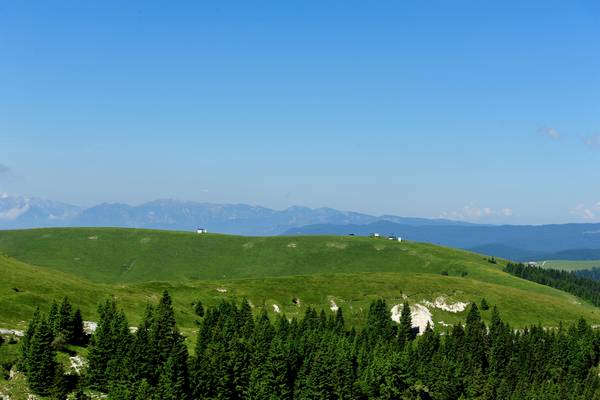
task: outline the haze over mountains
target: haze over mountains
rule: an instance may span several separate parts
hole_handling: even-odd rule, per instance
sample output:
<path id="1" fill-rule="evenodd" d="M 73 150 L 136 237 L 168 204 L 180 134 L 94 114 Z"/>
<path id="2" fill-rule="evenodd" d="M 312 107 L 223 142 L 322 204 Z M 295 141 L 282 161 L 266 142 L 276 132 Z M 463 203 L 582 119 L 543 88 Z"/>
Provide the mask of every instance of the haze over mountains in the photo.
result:
<path id="1" fill-rule="evenodd" d="M 153 201 L 135 206 L 118 203 L 104 203 L 87 208 L 36 198 L 2 195 L 0 199 L 0 229 L 14 229 L 44 227 L 82 226 L 148 228 L 176 230 L 194 230 L 198 227 L 203 227 L 212 232 L 246 235 L 280 235 L 293 228 L 314 224 L 352 224 L 363 225 L 383 220 L 413 226 L 471 225 L 467 223 L 441 219 L 407 218 L 389 215 L 376 216 L 327 208 L 312 208 L 295 206 L 282 210 L 244 204 L 220 204 L 195 202 L 166 199 Z"/>
<path id="2" fill-rule="evenodd" d="M 193 230 L 201 226 L 212 232 L 255 236 L 290 235 L 312 235 L 316 234 L 365 236 L 377 231 L 383 235 L 395 234 L 414 241 L 426 242 L 465 249 L 514 260 L 577 259 L 600 259 L 600 224 L 574 224 L 527 226 L 523 225 L 482 225 L 442 219 L 410 218 L 389 215 L 377 216 L 328 208 L 291 207 L 284 210 L 278 210 L 244 204 L 219 204 L 172 200 L 157 200 L 135 206 L 117 203 L 105 203 L 87 208 L 44 199 L 2 195 L 0 199 L 0 229 L 20 229 L 25 228 L 82 226 L 147 228 L 177 230 Z"/>

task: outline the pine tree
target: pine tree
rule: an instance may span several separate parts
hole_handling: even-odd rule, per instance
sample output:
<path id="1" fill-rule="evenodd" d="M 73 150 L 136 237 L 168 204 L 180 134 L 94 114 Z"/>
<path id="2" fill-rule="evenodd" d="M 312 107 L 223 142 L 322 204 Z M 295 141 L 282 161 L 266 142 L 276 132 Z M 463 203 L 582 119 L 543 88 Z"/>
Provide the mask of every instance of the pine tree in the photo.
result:
<path id="1" fill-rule="evenodd" d="M 29 363 L 29 352 L 31 341 L 36 331 L 38 326 L 42 319 L 40 312 L 39 307 L 37 307 L 34 313 L 32 318 L 29 322 L 26 330 L 24 335 L 20 341 L 20 348 L 21 358 L 19 366 L 27 375 L 28 361 Z"/>
<path id="2" fill-rule="evenodd" d="M 204 308 L 202 302 L 199 300 L 198 300 L 195 305 L 194 310 L 195 314 L 200 317 L 204 317 Z"/>
<path id="3" fill-rule="evenodd" d="M 252 313 L 252 309 L 247 299 L 243 299 L 237 314 L 240 327 L 240 335 L 244 338 L 248 339 L 253 335 L 254 327 L 254 319 Z"/>
<path id="4" fill-rule="evenodd" d="M 78 307 L 74 313 L 71 320 L 72 334 L 71 341 L 75 344 L 82 344 L 84 341 L 86 335 L 85 335 L 83 319 L 80 309 Z"/>
<path id="5" fill-rule="evenodd" d="M 401 350 L 405 345 L 407 343 L 413 339 L 414 337 L 412 325 L 412 319 L 410 307 L 408 302 L 404 302 L 403 307 L 401 312 L 400 321 L 398 332 L 398 343 Z"/>
<path id="6" fill-rule="evenodd" d="M 69 301 L 68 297 L 64 297 L 60 304 L 56 318 L 55 327 L 55 336 L 60 336 L 66 342 L 70 342 L 74 340 L 73 312 L 72 306 Z"/>
<path id="7" fill-rule="evenodd" d="M 97 328 L 90 340 L 90 344 L 88 354 L 88 364 L 87 377 L 91 387 L 98 390 L 107 390 L 112 380 L 126 380 L 130 378 L 127 360 L 131 338 L 127 321 L 123 312 L 117 309 L 117 305 L 114 299 L 109 299 L 105 303 L 101 304 L 98 311 L 100 318 Z M 112 384 L 113 388 L 117 383 Z"/>
<path id="8" fill-rule="evenodd" d="M 378 341 L 388 341 L 394 336 L 395 328 L 389 314 L 385 300 L 375 300 L 370 306 L 367 318 L 367 323 L 363 333 L 367 344 L 369 348 L 373 348 Z"/>
<path id="9" fill-rule="evenodd" d="M 345 325 L 342 309 L 340 306 L 336 311 L 335 316 L 334 324 L 334 328 L 337 332 L 341 332 L 340 333 L 344 331 L 344 323 Z"/>
<path id="10" fill-rule="evenodd" d="M 169 356 L 162 370 L 159 382 L 159 391 L 161 399 L 170 400 L 184 400 L 189 399 L 190 390 L 188 370 L 188 353 L 185 345 L 183 336 L 176 334 L 174 343 Z"/>
<path id="11" fill-rule="evenodd" d="M 157 367 L 154 363 L 153 353 L 150 348 L 150 330 L 153 324 L 154 309 L 149 303 L 146 308 L 144 317 L 133 337 L 132 344 L 130 348 L 129 359 L 131 363 L 132 380 L 138 382 L 143 380 L 149 384 L 148 380 L 153 379 Z"/>
<path id="12" fill-rule="evenodd" d="M 28 383 L 31 390 L 35 393 L 41 395 L 49 395 L 55 381 L 56 369 L 56 364 L 54 351 L 52 346 L 53 336 L 52 331 L 47 321 L 42 318 L 36 328 L 29 345 L 26 370 Z"/>
<path id="13" fill-rule="evenodd" d="M 52 329 L 53 336 L 57 336 L 58 331 L 59 308 L 57 303 L 54 299 L 53 301 L 50 310 L 48 314 L 48 320 L 51 331 Z"/>
<path id="14" fill-rule="evenodd" d="M 480 305 L 482 310 L 485 311 L 489 310 L 490 307 L 489 306 L 485 298 L 482 298 Z"/>
<path id="15" fill-rule="evenodd" d="M 69 392 L 69 384 L 64 374 L 64 370 L 61 364 L 56 363 L 56 367 L 55 371 L 54 378 L 50 392 L 52 398 L 58 400 L 62 400 L 66 399 Z"/>
<path id="16" fill-rule="evenodd" d="M 257 364 L 253 362 L 253 366 L 249 381 L 249 387 L 246 393 L 247 397 L 251 399 L 264 399 L 268 398 L 275 399 L 291 399 L 291 390 L 289 378 L 289 371 L 288 356 L 289 350 L 287 342 L 279 336 L 276 336 L 271 343 L 271 346 L 267 358 Z"/>
<path id="17" fill-rule="evenodd" d="M 154 370 L 159 372 L 162 367 L 169 357 L 176 338 L 175 320 L 175 316 L 171 298 L 168 292 L 165 290 L 158 304 L 155 309 L 149 334 L 149 341 L 150 345 L 149 349 L 152 353 Z M 158 377 L 155 375 L 151 382 L 155 382 Z"/>

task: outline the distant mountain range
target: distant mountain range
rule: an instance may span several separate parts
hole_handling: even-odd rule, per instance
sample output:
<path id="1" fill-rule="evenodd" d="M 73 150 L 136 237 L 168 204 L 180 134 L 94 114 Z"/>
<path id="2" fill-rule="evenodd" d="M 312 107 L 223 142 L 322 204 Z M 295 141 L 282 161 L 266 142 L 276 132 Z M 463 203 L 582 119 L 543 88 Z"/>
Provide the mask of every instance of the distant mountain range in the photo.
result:
<path id="1" fill-rule="evenodd" d="M 178 230 L 192 230 L 202 226 L 212 232 L 246 235 L 279 235 L 293 228 L 314 224 L 367 224 L 382 220 L 386 220 L 410 226 L 462 226 L 471 225 L 466 223 L 441 219 L 407 218 L 387 215 L 379 217 L 360 213 L 341 211 L 330 208 L 312 208 L 294 206 L 283 210 L 276 210 L 243 204 L 218 204 L 171 200 L 158 200 L 135 206 L 117 203 L 105 203 L 87 208 L 36 198 L 2 195 L 0 199 L 0 229 L 12 229 L 46 227 L 79 226 L 148 228 Z"/>
<path id="2" fill-rule="evenodd" d="M 219 204 L 172 200 L 158 200 L 135 206 L 117 203 L 105 203 L 87 208 L 49 200 L 16 196 L 0 195 L 0 229 L 14 229 L 44 227 L 71 227 L 78 226 L 147 228 L 177 230 L 193 230 L 201 226 L 211 232 L 245 235 L 311 235 L 322 234 L 345 235 L 352 234 L 365 236 L 375 231 L 383 235 L 394 234 L 415 241 L 426 242 L 465 249 L 484 254 L 516 260 L 537 260 L 558 259 L 573 260 L 600 259 L 600 224 L 573 224 L 532 226 L 510 225 L 481 225 L 443 219 L 409 218 L 390 215 L 376 216 L 327 208 L 314 209 L 296 206 L 281 210 L 243 204 Z"/>
<path id="3" fill-rule="evenodd" d="M 573 260 L 600 259 L 600 224 L 569 224 L 532 226 L 528 225 L 424 225 L 418 226 L 386 221 L 377 221 L 367 224 L 348 225 L 316 224 L 287 230 L 286 235 L 311 235 L 328 234 L 343 235 L 352 234 L 363 236 L 376 232 L 385 235 L 394 234 L 414 241 L 425 242 L 466 249 L 480 253 L 519 261 L 556 259 Z"/>

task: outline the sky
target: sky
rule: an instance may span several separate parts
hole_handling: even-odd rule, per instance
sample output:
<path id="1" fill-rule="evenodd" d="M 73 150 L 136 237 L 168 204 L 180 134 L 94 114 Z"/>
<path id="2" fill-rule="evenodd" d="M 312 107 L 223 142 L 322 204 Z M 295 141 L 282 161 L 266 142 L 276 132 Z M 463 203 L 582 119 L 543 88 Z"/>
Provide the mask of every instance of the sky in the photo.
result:
<path id="1" fill-rule="evenodd" d="M 489 223 L 526 224 L 600 221 L 600 4 L 593 1 L 310 1 L 44 1 L 6 1 L 0 3 L 0 192 L 46 198 L 87 206 L 102 202 L 140 203 L 159 198 L 226 203 L 248 203 L 280 209 L 293 205 L 335 208 L 377 214 L 448 218 Z"/>

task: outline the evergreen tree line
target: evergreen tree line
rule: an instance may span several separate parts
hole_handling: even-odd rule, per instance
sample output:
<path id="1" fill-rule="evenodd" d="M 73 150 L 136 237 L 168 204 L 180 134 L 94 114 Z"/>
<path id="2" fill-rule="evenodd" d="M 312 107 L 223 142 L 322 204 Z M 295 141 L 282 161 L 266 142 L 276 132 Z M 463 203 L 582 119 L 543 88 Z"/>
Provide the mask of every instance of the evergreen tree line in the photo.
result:
<path id="1" fill-rule="evenodd" d="M 595 280 L 593 281 L 600 281 L 600 267 L 594 267 L 590 269 L 578 270 L 572 272 L 579 277 Z"/>
<path id="2" fill-rule="evenodd" d="M 435 332 L 429 327 L 418 337 L 412 326 L 410 307 L 406 302 L 403 306 L 399 325 L 391 320 L 388 306 L 384 300 L 374 301 L 370 306 L 365 324 L 360 331 L 346 328 L 342 308 L 333 313 L 308 308 L 302 318 L 287 319 L 283 314 L 271 320 L 264 309 L 255 317 L 248 302 L 235 303 L 224 301 L 214 307 L 196 307 L 200 318 L 194 356 L 189 356 L 183 337 L 177 330 L 170 295 L 165 292 L 158 306 L 148 306 L 141 324 L 135 332 L 131 331 L 124 315 L 113 299 L 101 304 L 99 325 L 89 341 L 87 373 L 81 379 L 88 387 L 104 392 L 113 400 L 194 399 L 458 399 L 600 399 L 600 383 L 597 367 L 600 356 L 600 335 L 583 320 L 568 328 L 546 329 L 536 325 L 518 332 L 502 321 L 496 308 L 492 308 L 490 325 L 484 324 L 477 305 L 471 304 L 464 324 L 458 324 L 442 332 Z M 40 351 L 42 346 L 51 347 L 50 328 L 37 328 L 47 336 L 36 348 L 30 345 L 29 351 Z M 38 316 L 38 325 L 49 324 Z M 53 363 L 50 353 L 45 363 Z"/>
<path id="3" fill-rule="evenodd" d="M 518 264 L 508 263 L 504 271 L 521 278 L 558 289 L 572 294 L 591 303 L 596 306 L 600 306 L 600 281 L 595 280 L 592 276 L 588 276 L 584 273 L 580 273 L 553 269 L 547 269 L 537 266 L 531 266 L 520 263 Z"/>

